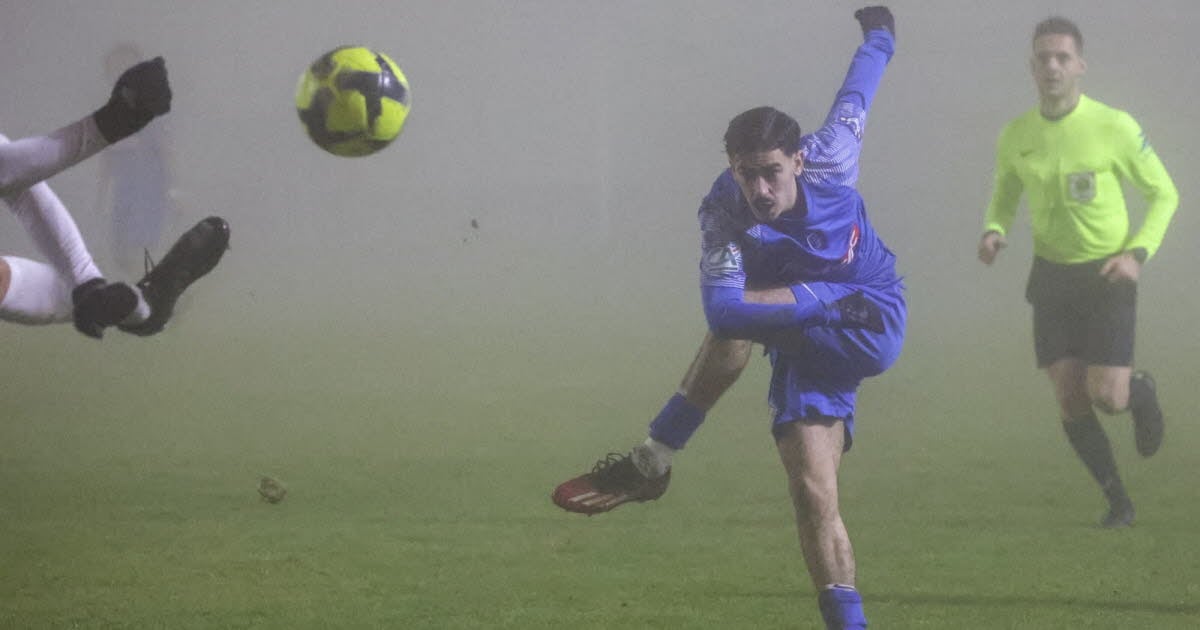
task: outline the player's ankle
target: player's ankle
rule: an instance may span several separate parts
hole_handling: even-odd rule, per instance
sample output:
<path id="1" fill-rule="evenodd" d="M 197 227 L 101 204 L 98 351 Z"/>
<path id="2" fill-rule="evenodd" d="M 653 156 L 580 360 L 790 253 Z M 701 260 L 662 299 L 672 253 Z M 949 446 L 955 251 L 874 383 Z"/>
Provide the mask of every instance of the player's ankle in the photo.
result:
<path id="1" fill-rule="evenodd" d="M 660 477 L 669 471 L 675 449 L 652 438 L 647 438 L 645 442 L 632 448 L 632 459 L 635 466 L 641 474 L 651 479 Z"/>
<path id="2" fill-rule="evenodd" d="M 867 628 L 867 621 L 863 611 L 862 599 L 854 586 L 839 584 L 831 584 L 825 586 L 818 595 L 818 604 L 827 629 L 848 630 L 858 630 Z"/>
<path id="3" fill-rule="evenodd" d="M 140 324 L 144 322 L 150 317 L 151 309 L 139 287 L 134 286 L 130 287 L 137 298 L 137 304 L 128 316 L 123 319 L 119 324 L 125 326 L 132 326 Z"/>

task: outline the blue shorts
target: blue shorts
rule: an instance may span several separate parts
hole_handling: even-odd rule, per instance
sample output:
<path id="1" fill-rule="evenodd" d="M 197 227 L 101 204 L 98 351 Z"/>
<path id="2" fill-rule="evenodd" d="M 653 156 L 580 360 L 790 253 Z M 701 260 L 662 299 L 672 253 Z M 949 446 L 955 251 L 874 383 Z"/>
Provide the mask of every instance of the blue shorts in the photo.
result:
<path id="1" fill-rule="evenodd" d="M 880 374 L 893 364 L 900 354 L 903 344 L 907 312 L 902 283 L 898 280 L 894 286 L 883 289 L 855 285 L 813 282 L 805 284 L 818 298 L 828 303 L 859 290 L 879 306 L 883 314 L 884 332 L 880 333 L 857 329 L 840 329 L 828 327 L 812 327 L 805 331 L 805 347 L 787 352 L 768 347 L 773 369 L 768 398 L 772 414 L 773 432 L 778 436 L 778 426 L 797 421 L 830 424 L 839 419 L 845 420 L 845 450 L 849 449 L 853 440 L 855 408 L 857 389 L 863 379 Z"/>

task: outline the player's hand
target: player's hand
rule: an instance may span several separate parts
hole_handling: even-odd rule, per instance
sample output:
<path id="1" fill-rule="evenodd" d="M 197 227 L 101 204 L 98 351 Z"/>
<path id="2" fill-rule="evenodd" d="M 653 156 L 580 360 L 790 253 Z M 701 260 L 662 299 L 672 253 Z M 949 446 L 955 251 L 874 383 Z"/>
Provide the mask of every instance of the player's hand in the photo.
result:
<path id="1" fill-rule="evenodd" d="M 1111 283 L 1126 282 L 1137 283 L 1142 265 L 1132 252 L 1123 252 L 1108 259 L 1101 268 L 1100 274 Z"/>
<path id="2" fill-rule="evenodd" d="M 982 237 L 978 246 L 978 257 L 980 261 L 989 266 L 993 263 L 1000 250 L 1008 245 L 1003 235 L 996 231 L 992 230 L 985 233 Z"/>
<path id="3" fill-rule="evenodd" d="M 141 129 L 155 117 L 169 112 L 172 94 L 169 85 L 165 63 L 161 56 L 139 63 L 126 70 L 117 80 L 108 103 L 96 112 L 93 117 L 102 135 L 111 143 L 131 135 Z"/>
<path id="4" fill-rule="evenodd" d="M 892 33 L 893 37 L 896 35 L 894 18 L 887 6 L 869 6 L 856 11 L 854 16 L 859 22 L 862 28 L 864 37 L 868 35 L 870 31 L 880 29 L 885 29 Z"/>

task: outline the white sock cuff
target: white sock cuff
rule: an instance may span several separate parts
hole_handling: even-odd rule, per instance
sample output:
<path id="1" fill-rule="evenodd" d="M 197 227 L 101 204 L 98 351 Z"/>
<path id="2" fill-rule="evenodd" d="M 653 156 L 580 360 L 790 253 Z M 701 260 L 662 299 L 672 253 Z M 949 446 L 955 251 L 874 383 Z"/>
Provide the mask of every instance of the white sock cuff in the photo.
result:
<path id="1" fill-rule="evenodd" d="M 674 449 L 651 438 L 647 438 L 645 442 L 632 448 L 633 462 L 642 474 L 650 478 L 656 478 L 665 474 L 671 467 Z"/>

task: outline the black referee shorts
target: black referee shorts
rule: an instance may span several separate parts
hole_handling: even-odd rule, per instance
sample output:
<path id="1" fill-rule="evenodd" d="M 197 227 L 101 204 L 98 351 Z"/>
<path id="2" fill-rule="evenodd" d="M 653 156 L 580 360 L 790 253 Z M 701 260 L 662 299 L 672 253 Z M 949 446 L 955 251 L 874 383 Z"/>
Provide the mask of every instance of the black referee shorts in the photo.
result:
<path id="1" fill-rule="evenodd" d="M 1076 264 L 1057 264 L 1035 256 L 1026 291 L 1026 297 L 1033 308 L 1033 327 L 1038 368 L 1044 368 L 1058 360 L 1066 358 L 1079 359 L 1090 365 L 1107 366 L 1133 366 L 1137 285 L 1129 282 L 1112 283 L 1098 274 L 1105 260 Z"/>

